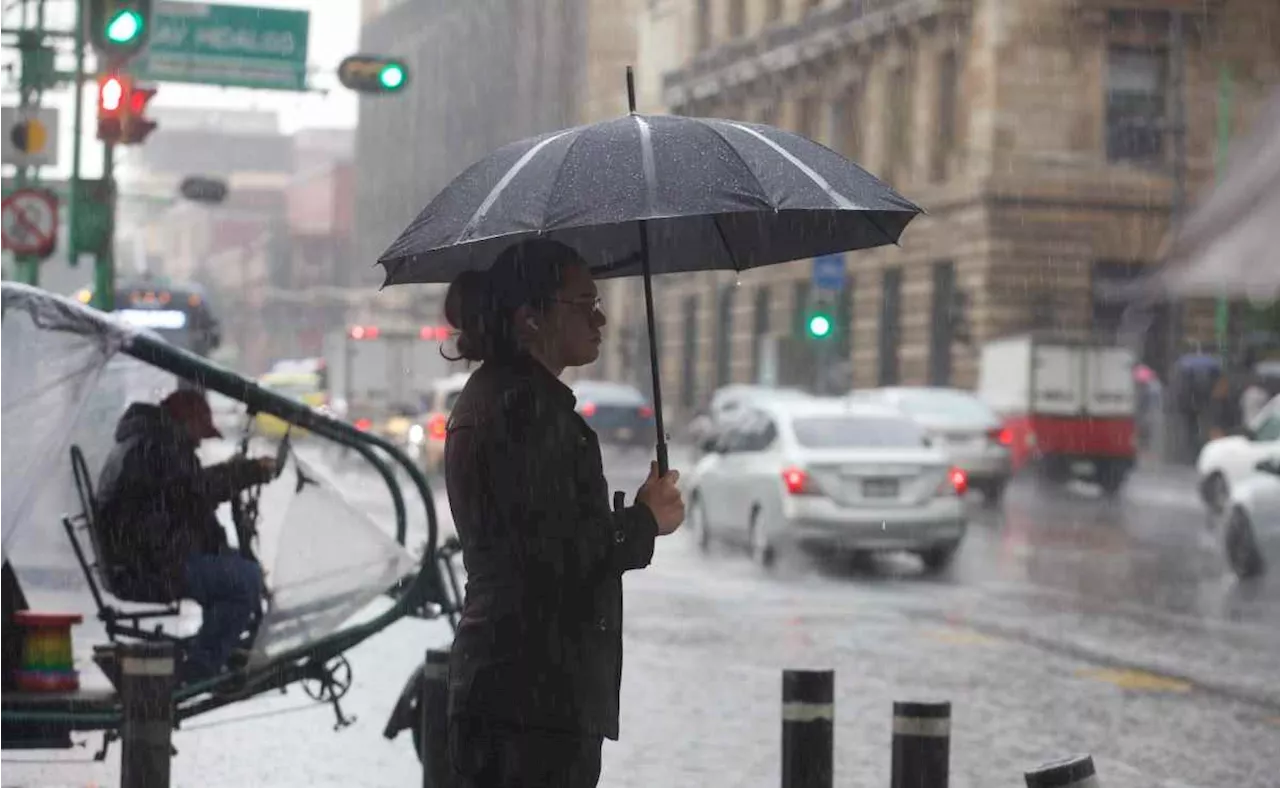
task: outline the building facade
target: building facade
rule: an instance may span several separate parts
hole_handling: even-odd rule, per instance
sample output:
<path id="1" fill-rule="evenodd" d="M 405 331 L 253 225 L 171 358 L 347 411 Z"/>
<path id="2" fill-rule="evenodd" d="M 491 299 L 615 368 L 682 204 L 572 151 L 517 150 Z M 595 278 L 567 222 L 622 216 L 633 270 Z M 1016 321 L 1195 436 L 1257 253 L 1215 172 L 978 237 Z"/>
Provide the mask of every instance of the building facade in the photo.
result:
<path id="1" fill-rule="evenodd" d="M 1130 337 L 1147 362 L 1163 371 L 1168 359 L 1169 309 L 1127 310 L 1109 294 L 1156 264 L 1174 212 L 1186 205 L 1213 176 L 1219 136 L 1243 132 L 1280 75 L 1280 4 L 1239 0 L 652 0 L 640 21 L 641 95 L 675 114 L 730 117 L 776 125 L 805 134 L 845 154 L 925 208 L 895 247 L 846 254 L 847 288 L 829 303 L 836 318 L 835 358 L 846 363 L 850 385 L 933 384 L 972 387 L 977 377 L 977 345 L 987 339 L 1034 328 L 1087 329 Z M 676 419 L 702 404 L 717 386 L 757 379 L 760 351 L 770 333 L 798 333 L 810 301 L 811 260 L 746 272 L 691 275 L 659 286 L 660 343 L 667 409 Z M 1176 336 L 1212 337 L 1212 305 L 1184 304 L 1173 318 Z"/>

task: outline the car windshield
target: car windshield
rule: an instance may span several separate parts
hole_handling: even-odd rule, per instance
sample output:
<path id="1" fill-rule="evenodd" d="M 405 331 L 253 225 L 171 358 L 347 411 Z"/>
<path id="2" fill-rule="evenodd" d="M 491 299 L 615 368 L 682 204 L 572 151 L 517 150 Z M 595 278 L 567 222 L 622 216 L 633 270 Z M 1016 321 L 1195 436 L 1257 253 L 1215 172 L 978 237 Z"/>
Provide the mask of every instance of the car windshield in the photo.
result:
<path id="1" fill-rule="evenodd" d="M 924 445 L 924 434 L 914 423 L 902 418 L 834 415 L 830 416 L 813 416 L 797 418 L 792 421 L 792 430 L 799 445 L 808 448 L 900 448 L 919 447 Z"/>
<path id="2" fill-rule="evenodd" d="M 979 423 L 996 422 L 997 418 L 988 406 L 974 396 L 960 392 L 938 391 L 919 391 L 903 393 L 900 400 L 902 410 L 914 417 L 942 417 L 952 421 Z"/>

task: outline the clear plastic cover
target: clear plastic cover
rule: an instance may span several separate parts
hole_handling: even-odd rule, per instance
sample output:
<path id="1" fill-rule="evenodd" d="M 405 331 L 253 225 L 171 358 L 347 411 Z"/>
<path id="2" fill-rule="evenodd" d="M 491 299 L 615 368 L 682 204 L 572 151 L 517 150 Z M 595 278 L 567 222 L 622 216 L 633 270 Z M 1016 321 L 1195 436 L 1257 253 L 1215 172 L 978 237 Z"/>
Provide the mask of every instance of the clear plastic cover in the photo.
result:
<path id="1" fill-rule="evenodd" d="M 135 336 L 130 329 L 72 302 L 32 288 L 4 282 L 0 432 L 2 447 L 3 558 L 11 564 L 33 609 L 82 614 L 86 620 L 76 633 L 76 647 L 82 655 L 103 638 L 94 602 L 61 519 L 81 514 L 69 451 L 74 444 L 83 452 L 93 485 L 113 444 L 116 424 L 129 403 L 158 401 L 176 388 L 178 378 L 120 352 Z M 416 567 L 416 562 L 388 533 L 347 503 L 340 492 L 317 470 L 294 456 L 276 480 L 263 488 L 260 504 L 259 553 L 272 599 L 256 646 L 262 656 L 323 639 Z M 164 622 L 167 630 L 188 635 L 198 625 L 197 604 L 185 603 L 183 622 Z M 234 447 L 227 441 L 206 443 L 201 453 L 206 463 L 223 459 Z M 219 511 L 234 545 L 228 506 Z M 79 542 L 93 561 L 91 541 L 80 531 Z M 255 440 L 255 453 L 274 453 L 274 447 Z M 106 598 L 108 603 L 131 609 L 141 606 Z M 309 481 L 299 486 L 299 473 Z"/>

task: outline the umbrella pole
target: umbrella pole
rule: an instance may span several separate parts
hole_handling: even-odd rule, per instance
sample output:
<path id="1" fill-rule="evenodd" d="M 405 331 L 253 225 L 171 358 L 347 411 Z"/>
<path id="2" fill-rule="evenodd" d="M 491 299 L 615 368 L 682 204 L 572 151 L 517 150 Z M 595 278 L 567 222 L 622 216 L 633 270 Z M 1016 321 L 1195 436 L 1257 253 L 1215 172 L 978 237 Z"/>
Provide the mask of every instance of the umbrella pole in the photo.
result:
<path id="1" fill-rule="evenodd" d="M 648 337 L 648 343 L 651 367 L 656 436 L 656 454 L 659 476 L 665 476 L 669 469 L 668 449 L 664 424 L 660 377 L 660 371 L 652 290 L 652 279 L 646 220 L 640 220 L 639 225 L 640 255 L 642 264 Z M 627 65 L 626 76 L 629 110 L 631 114 L 636 114 L 636 97 L 633 67 Z"/>
<path id="2" fill-rule="evenodd" d="M 668 449 L 664 424 L 658 349 L 656 338 L 656 325 L 652 289 L 652 280 L 648 242 L 647 221 L 639 221 L 640 244 L 640 252 L 642 264 L 649 353 L 651 366 L 656 437 L 656 454 L 659 476 L 664 476 L 669 470 Z"/>

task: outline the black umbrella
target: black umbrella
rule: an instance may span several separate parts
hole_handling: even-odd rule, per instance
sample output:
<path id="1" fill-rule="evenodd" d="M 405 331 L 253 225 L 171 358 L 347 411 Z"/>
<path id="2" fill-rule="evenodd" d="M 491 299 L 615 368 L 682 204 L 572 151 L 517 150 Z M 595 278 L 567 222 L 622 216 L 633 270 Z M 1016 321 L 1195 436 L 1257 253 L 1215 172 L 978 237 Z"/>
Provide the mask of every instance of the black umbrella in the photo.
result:
<path id="1" fill-rule="evenodd" d="M 545 237 L 570 245 L 589 262 L 598 278 L 644 274 L 659 461 L 663 473 L 667 468 L 651 285 L 652 274 L 715 269 L 736 270 L 894 243 L 921 209 L 845 157 L 805 137 L 764 125 L 721 119 L 639 115 L 635 111 L 634 83 L 630 67 L 627 73 L 631 115 L 510 143 L 467 169 L 440 192 L 378 260 L 386 272 L 385 284 L 448 282 L 463 270 L 488 268 L 502 249 L 525 238 Z"/>

